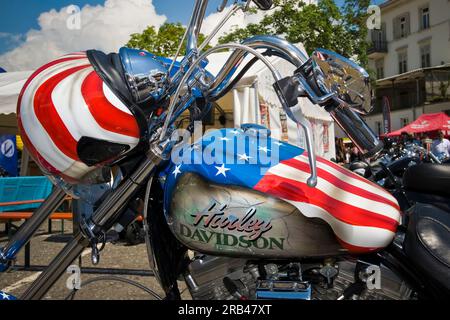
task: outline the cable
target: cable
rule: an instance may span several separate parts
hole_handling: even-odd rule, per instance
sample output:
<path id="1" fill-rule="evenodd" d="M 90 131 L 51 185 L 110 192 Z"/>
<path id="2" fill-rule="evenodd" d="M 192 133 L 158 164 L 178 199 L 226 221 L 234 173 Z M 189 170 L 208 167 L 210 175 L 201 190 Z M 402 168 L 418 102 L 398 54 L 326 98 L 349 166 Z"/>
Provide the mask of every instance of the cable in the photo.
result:
<path id="1" fill-rule="evenodd" d="M 158 300 L 162 300 L 162 297 L 160 296 L 155 292 L 151 289 L 146 287 L 143 285 L 135 281 L 128 279 L 115 276 L 102 276 L 93 278 L 86 280 L 83 284 L 83 288 L 90 284 L 91 284 L 98 281 L 116 281 L 126 283 L 136 287 L 146 292 Z M 65 300 L 73 300 L 80 289 L 75 289 L 67 296 L 66 296 Z"/>
<path id="2" fill-rule="evenodd" d="M 210 100 L 212 101 L 216 101 L 223 97 L 224 96 L 240 81 L 245 74 L 259 59 L 255 57 L 248 62 L 234 79 L 220 92 L 220 94 L 215 97 Z"/>

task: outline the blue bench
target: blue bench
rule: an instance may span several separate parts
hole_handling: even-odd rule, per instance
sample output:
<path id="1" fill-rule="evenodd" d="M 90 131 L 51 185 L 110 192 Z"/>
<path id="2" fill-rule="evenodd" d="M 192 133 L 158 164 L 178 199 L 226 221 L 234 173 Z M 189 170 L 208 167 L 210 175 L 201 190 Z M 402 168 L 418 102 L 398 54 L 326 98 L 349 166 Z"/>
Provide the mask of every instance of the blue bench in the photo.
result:
<path id="1" fill-rule="evenodd" d="M 35 176 L 31 177 L 24 177 L 0 178 L 0 222 L 5 222 L 5 231 L 9 239 L 13 228 L 18 229 L 12 222 L 29 219 L 33 213 L 34 209 L 38 208 L 41 204 L 51 193 L 53 186 L 51 182 L 44 176 Z M 52 219 L 57 219 L 62 221 L 62 233 L 64 233 L 64 220 L 72 220 L 72 213 L 53 213 L 48 220 L 48 232 L 52 234 Z M 25 247 L 25 267 L 30 267 L 30 242 Z"/>
<path id="2" fill-rule="evenodd" d="M 41 200 L 47 198 L 50 193 L 51 193 L 53 185 L 45 176 L 37 176 L 35 177 L 14 177 L 0 178 L 0 203 L 6 203 L 26 201 Z M 39 201 L 34 203 L 18 204 L 0 206 L 0 216 L 2 212 L 22 211 L 39 208 L 40 204 Z"/>

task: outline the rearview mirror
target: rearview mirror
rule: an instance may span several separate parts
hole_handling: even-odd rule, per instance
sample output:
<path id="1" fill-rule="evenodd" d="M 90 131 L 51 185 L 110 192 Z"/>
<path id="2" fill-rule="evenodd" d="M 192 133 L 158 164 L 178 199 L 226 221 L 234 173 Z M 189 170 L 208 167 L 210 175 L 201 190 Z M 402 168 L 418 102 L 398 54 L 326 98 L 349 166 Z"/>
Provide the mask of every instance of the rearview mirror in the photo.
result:
<path id="1" fill-rule="evenodd" d="M 366 114 L 370 113 L 373 108 L 370 80 L 368 73 L 361 67 L 354 62 L 334 52 L 323 49 L 317 49 L 313 54 L 311 58 L 312 62 L 312 69 L 314 78 L 317 85 L 324 94 L 332 93 L 336 93 L 338 98 L 344 102 L 348 106 L 359 113 Z"/>

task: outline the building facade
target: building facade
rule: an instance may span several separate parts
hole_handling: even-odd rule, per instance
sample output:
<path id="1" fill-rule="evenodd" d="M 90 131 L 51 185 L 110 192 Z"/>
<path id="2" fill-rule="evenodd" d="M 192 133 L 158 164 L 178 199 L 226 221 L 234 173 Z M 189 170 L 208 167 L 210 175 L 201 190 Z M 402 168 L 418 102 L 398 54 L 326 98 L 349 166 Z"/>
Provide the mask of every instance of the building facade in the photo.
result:
<path id="1" fill-rule="evenodd" d="M 374 112 L 365 119 L 376 133 L 383 134 L 382 100 L 384 96 L 390 100 L 392 131 L 397 130 L 413 121 L 422 114 L 444 111 L 450 113 L 450 0 L 389 0 L 381 5 L 381 28 L 377 30 L 369 30 L 368 39 L 371 45 L 368 52 L 369 62 L 369 68 L 376 77 L 376 106 Z"/>

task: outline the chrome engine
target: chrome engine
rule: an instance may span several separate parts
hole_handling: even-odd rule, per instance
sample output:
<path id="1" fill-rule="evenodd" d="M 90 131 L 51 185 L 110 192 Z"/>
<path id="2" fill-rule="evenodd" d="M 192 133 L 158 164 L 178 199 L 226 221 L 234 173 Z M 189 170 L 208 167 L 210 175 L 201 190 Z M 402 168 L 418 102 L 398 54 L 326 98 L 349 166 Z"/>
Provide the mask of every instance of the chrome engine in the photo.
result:
<path id="1" fill-rule="evenodd" d="M 208 256 L 202 256 L 197 258 L 190 264 L 188 274 L 184 275 L 193 300 L 228 300 L 237 299 L 226 287 L 224 283 L 225 278 L 231 279 L 240 289 L 241 294 L 250 297 L 255 297 L 257 280 L 259 276 L 257 265 L 247 265 L 247 261 L 243 259 L 238 259 Z"/>
<path id="2" fill-rule="evenodd" d="M 344 293 L 355 281 L 355 270 L 358 261 L 343 261 L 335 262 L 326 260 L 320 264 L 281 263 L 277 262 L 258 263 L 240 259 L 202 255 L 196 257 L 190 265 L 184 277 L 193 300 L 228 300 L 239 299 L 243 300 L 268 299 L 287 299 L 336 300 L 342 297 Z M 412 298 L 412 291 L 394 274 L 388 268 L 380 267 L 381 289 L 369 289 L 365 287 L 362 293 L 353 295 L 349 299 L 362 300 L 406 300 Z M 363 273 L 359 272 L 360 276 L 364 278 Z"/>

